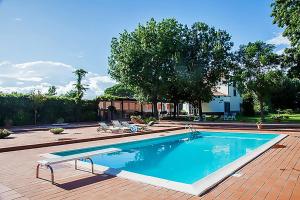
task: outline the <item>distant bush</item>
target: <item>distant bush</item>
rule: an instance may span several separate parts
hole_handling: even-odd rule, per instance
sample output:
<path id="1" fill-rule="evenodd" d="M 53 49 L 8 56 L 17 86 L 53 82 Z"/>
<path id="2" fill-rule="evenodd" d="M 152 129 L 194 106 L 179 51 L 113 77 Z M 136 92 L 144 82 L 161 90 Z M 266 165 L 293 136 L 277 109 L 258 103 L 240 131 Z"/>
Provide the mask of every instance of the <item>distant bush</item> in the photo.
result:
<path id="1" fill-rule="evenodd" d="M 54 134 L 60 134 L 65 130 L 62 128 L 53 128 L 49 130 L 51 131 L 50 132 Z"/>
<path id="2" fill-rule="evenodd" d="M 291 109 L 284 109 L 282 112 L 285 114 L 293 114 L 295 112 Z"/>
<path id="3" fill-rule="evenodd" d="M 14 133 L 6 129 L 0 129 L 0 139 L 6 138 L 7 137 L 11 134 Z"/>

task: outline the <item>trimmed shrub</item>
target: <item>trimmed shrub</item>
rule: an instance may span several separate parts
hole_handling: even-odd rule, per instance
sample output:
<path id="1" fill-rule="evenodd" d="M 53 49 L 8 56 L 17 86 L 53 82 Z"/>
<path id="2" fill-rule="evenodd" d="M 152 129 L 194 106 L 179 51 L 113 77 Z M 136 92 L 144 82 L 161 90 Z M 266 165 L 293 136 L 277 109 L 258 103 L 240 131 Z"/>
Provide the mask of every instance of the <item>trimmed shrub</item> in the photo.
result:
<path id="1" fill-rule="evenodd" d="M 3 139 L 7 137 L 11 134 L 14 133 L 6 129 L 0 129 L 0 139 Z"/>
<path id="2" fill-rule="evenodd" d="M 60 134 L 65 130 L 62 128 L 53 128 L 49 130 L 51 131 L 50 132 L 54 134 Z"/>
<path id="3" fill-rule="evenodd" d="M 75 100 L 71 98 L 64 97 L 58 96 L 45 96 L 45 99 L 42 104 L 38 109 L 37 118 L 37 122 L 40 124 L 45 124 L 56 123 L 59 118 L 63 118 L 64 122 L 89 121 L 97 121 L 97 109 L 98 109 L 96 100 L 82 100 L 82 102 L 76 104 Z M 34 124 L 34 104 L 32 100 L 29 95 L 23 94 L 0 94 L 0 126 L 4 126 L 9 119 L 12 123 L 12 125 L 29 125 Z"/>

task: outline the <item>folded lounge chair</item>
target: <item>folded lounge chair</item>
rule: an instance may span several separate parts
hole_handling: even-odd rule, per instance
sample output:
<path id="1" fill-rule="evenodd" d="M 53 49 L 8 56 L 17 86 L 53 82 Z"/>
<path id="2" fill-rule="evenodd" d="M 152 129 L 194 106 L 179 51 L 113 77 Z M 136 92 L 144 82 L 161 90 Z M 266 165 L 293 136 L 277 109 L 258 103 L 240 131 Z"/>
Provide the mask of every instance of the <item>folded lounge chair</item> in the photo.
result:
<path id="1" fill-rule="evenodd" d="M 115 127 L 110 127 L 106 124 L 102 122 L 99 123 L 100 127 L 96 130 L 99 132 L 102 131 L 106 132 L 110 132 L 109 131 L 113 133 L 114 132 L 118 132 L 123 131 L 119 128 Z"/>

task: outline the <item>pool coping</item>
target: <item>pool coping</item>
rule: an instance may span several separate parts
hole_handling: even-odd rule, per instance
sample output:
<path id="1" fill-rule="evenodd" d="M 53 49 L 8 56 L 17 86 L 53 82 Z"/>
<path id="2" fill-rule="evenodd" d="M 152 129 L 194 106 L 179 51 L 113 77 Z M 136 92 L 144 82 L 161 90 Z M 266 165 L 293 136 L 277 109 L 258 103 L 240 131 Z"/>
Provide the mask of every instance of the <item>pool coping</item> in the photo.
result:
<path id="1" fill-rule="evenodd" d="M 102 140 L 112 139 L 119 138 L 136 136 L 156 133 L 160 133 L 185 129 L 185 127 L 179 127 L 175 126 L 173 127 L 164 129 L 152 130 L 134 133 L 124 133 L 106 136 L 102 136 L 83 138 L 71 140 L 59 141 L 47 142 L 31 144 L 21 145 L 12 146 L 4 147 L 0 147 L 0 153 L 14 151 L 25 150 L 39 148 L 47 147 L 64 145 L 71 144 L 87 142 Z"/>
<path id="2" fill-rule="evenodd" d="M 105 174 L 140 182 L 148 184 L 178 191 L 195 195 L 200 196 L 230 176 L 253 160 L 271 148 L 276 144 L 288 136 L 287 134 L 278 134 L 278 136 L 245 155 L 219 169 L 218 170 L 191 184 L 182 183 L 165 179 L 149 176 L 123 170 L 119 170 L 112 168 L 96 164 L 94 164 L 94 169 L 102 172 Z M 90 163 L 79 161 L 77 163 L 78 167 L 86 168 L 90 168 Z M 47 158 L 61 157 L 53 154 L 50 153 L 46 154 L 41 155 Z M 72 162 L 67 162 L 70 164 L 75 164 Z M 137 139 L 133 141 L 138 141 Z"/>

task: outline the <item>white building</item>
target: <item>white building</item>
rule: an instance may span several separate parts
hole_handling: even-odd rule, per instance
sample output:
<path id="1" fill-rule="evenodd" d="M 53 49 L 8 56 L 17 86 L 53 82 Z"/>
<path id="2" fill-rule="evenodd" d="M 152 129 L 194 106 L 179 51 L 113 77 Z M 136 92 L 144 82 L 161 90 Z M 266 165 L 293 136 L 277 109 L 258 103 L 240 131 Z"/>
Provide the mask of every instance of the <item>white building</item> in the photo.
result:
<path id="1" fill-rule="evenodd" d="M 231 113 L 235 112 L 236 113 L 241 111 L 241 107 L 242 99 L 236 88 L 234 84 L 224 84 L 224 83 L 219 86 L 218 87 L 216 92 L 214 92 L 214 97 L 212 101 L 208 102 L 203 102 L 202 105 L 202 110 L 204 114 L 216 114 Z M 198 108 L 194 108 L 191 104 L 185 102 L 182 106 L 182 110 L 183 110 L 189 114 L 194 114 L 194 113 L 198 114 Z"/>

